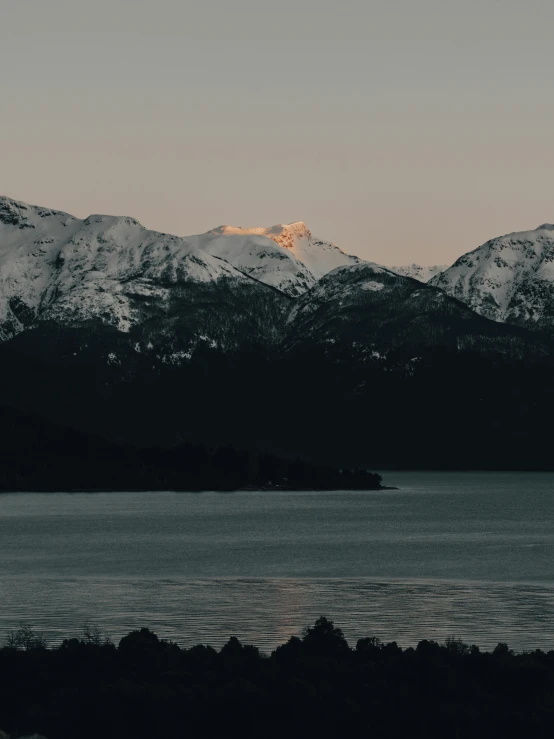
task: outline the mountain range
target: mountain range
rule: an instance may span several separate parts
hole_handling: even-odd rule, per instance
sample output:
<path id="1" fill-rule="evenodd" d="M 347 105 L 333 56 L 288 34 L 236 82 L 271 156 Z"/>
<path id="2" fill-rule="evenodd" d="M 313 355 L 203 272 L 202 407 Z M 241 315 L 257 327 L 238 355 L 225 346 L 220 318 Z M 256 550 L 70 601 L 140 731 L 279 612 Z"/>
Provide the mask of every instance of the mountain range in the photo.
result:
<path id="1" fill-rule="evenodd" d="M 554 226 L 492 240 L 447 268 L 413 266 L 388 268 L 350 255 L 331 242 L 315 238 L 303 222 L 264 228 L 219 227 L 200 235 L 181 237 L 147 230 L 135 218 L 94 215 L 82 220 L 68 214 L 2 197 L 0 201 L 0 361 L 3 368 L 0 403 L 124 443 L 173 445 L 185 440 L 237 446 L 347 464 L 448 467 L 455 466 L 547 466 L 546 439 L 538 433 L 545 412 L 554 401 L 550 380 L 554 354 L 550 334 L 554 295 L 548 272 Z"/>

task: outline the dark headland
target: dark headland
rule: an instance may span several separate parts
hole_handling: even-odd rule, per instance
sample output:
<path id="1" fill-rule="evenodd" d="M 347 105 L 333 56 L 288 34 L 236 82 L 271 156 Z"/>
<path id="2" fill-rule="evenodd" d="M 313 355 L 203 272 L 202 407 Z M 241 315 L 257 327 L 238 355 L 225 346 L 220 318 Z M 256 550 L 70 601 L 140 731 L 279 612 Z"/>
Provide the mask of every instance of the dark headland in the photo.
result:
<path id="1" fill-rule="evenodd" d="M 380 475 L 363 469 L 353 469 L 308 462 L 299 458 L 289 459 L 272 454 L 236 450 L 230 445 L 212 449 L 203 444 L 182 443 L 171 448 L 153 447 L 140 448 L 127 444 L 118 444 L 98 436 L 54 424 L 40 418 L 7 408 L 0 408 L 0 491 L 70 492 L 83 491 L 149 491 L 322 490 L 385 490 Z"/>

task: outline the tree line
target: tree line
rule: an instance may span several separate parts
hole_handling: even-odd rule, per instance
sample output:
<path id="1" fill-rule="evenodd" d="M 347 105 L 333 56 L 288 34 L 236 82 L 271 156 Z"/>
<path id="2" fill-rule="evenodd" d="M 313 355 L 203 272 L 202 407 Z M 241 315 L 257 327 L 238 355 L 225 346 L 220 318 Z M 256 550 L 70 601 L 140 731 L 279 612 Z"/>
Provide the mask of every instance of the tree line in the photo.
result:
<path id="1" fill-rule="evenodd" d="M 427 640 L 404 650 L 394 642 L 384 643 L 373 637 L 362 638 L 351 648 L 340 629 L 322 616 L 299 637 L 293 636 L 268 656 L 233 637 L 218 651 L 204 644 L 184 649 L 145 628 L 126 634 L 116 646 L 97 629 L 87 625 L 81 638 L 69 638 L 50 650 L 43 637 L 25 625 L 11 634 L 0 654 L 0 728 L 13 737 L 36 731 L 50 739 L 121 739 L 201 737 L 380 737 L 425 737 L 431 739 L 449 737 L 550 737 L 554 711 L 554 651 L 535 651 L 517 654 L 502 642 L 490 653 L 451 637 L 443 645 Z"/>

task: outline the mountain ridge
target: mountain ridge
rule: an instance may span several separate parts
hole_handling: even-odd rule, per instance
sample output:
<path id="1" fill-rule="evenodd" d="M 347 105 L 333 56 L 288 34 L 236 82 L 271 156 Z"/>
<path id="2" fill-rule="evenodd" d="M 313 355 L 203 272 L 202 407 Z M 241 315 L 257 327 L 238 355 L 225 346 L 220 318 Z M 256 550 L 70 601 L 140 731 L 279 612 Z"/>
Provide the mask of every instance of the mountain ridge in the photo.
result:
<path id="1" fill-rule="evenodd" d="M 447 269 L 449 265 L 423 265 L 415 263 L 397 266 L 391 266 L 390 269 L 400 275 L 411 277 L 425 283 L 429 282 L 433 278 Z"/>

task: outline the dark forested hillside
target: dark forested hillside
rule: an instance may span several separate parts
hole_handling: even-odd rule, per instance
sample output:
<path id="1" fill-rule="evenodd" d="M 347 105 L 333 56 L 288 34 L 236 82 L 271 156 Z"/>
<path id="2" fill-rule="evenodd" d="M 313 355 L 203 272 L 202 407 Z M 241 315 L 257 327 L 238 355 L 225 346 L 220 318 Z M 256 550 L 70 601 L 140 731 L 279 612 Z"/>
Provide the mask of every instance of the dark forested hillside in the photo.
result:
<path id="1" fill-rule="evenodd" d="M 337 338 L 333 344 L 307 340 L 282 352 L 269 352 L 254 346 L 233 353 L 205 347 L 194 353 L 190 359 L 174 364 L 147 353 L 137 353 L 120 333 L 59 328 L 54 331 L 27 332 L 0 346 L 3 383 L 0 387 L 0 403 L 112 440 L 119 445 L 174 447 L 187 440 L 214 448 L 230 444 L 235 448 L 293 458 L 299 456 L 314 463 L 367 468 L 553 469 L 550 420 L 554 414 L 553 359 L 528 345 L 523 357 L 517 355 L 525 345 L 515 343 L 513 356 L 503 350 L 510 346 L 502 337 L 499 349 L 494 336 L 488 337 L 490 351 L 478 349 L 437 346 L 414 351 L 413 347 L 389 347 L 385 357 Z M 117 362 L 107 361 L 110 354 L 117 356 Z"/>

